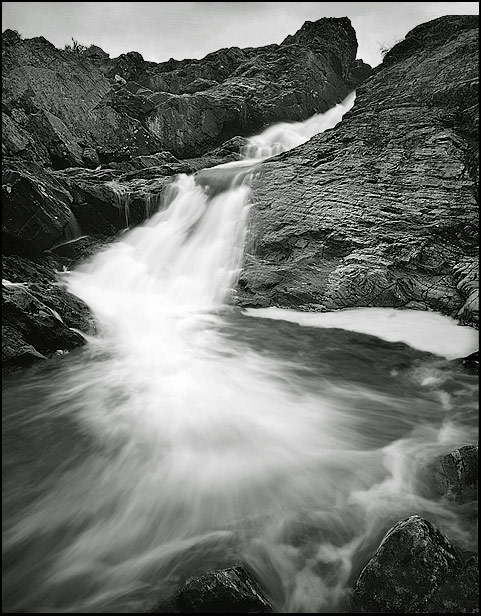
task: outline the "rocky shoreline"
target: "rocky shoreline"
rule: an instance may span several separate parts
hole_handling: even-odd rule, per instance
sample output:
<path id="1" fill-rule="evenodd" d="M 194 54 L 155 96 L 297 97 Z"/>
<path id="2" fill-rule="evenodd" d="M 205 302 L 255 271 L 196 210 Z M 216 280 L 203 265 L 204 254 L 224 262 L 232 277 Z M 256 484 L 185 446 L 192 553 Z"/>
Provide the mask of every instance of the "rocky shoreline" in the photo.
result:
<path id="1" fill-rule="evenodd" d="M 149 63 L 134 51 L 113 59 L 95 45 L 77 52 L 57 49 L 42 37 L 25 41 L 13 30 L 3 33 L 2 191 L 3 195 L 2 365 L 5 375 L 85 344 L 85 335 L 95 334 L 95 324 L 87 306 L 64 288 L 62 274 L 162 207 L 167 188 L 176 175 L 238 159 L 246 137 L 276 121 L 302 120 L 315 113 L 325 111 L 356 88 L 356 103 L 341 124 L 301 146 L 264 162 L 253 181 L 248 249 L 235 300 L 242 306 L 275 306 L 313 310 L 333 310 L 357 306 L 388 306 L 438 311 L 478 328 L 478 101 L 478 18 L 449 16 L 418 26 L 390 51 L 375 71 L 356 58 L 357 40 L 348 18 L 309 22 L 282 43 L 257 49 L 223 49 L 202 59 Z M 391 528 L 354 583 L 350 609 L 353 613 L 400 612 L 472 613 L 478 611 L 477 555 L 461 553 L 431 522 L 414 513 Z M 253 572 L 239 564 L 188 580 L 177 595 L 151 609 L 152 613 L 230 612 L 271 613 L 275 610 L 256 580 Z M 429 471 L 436 497 L 461 506 L 477 501 L 477 445 L 451 452 Z M 477 358 L 466 358 L 466 369 L 477 370 Z"/>

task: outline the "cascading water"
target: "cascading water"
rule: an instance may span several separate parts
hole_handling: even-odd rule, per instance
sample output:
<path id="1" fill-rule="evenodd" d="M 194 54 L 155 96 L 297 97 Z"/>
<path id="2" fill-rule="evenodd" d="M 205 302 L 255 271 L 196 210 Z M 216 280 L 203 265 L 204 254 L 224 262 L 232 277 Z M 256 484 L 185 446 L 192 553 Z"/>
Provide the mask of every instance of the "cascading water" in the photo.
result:
<path id="1" fill-rule="evenodd" d="M 340 107 L 305 123 L 278 126 L 253 139 L 246 160 L 202 171 L 196 177 L 180 176 L 170 190 L 170 204 L 68 276 L 69 289 L 88 303 L 98 321 L 99 333 L 85 348 L 32 373 L 26 382 L 11 384 L 5 392 L 6 479 L 4 483 L 4 609 L 15 611 L 89 612 L 140 612 L 176 591 L 187 577 L 242 561 L 250 565 L 280 612 L 343 611 L 349 586 L 389 525 L 411 512 L 427 516 L 462 546 L 473 547 L 474 528 L 450 503 L 432 497 L 421 469 L 437 456 L 476 438 L 475 378 L 450 371 L 439 357 L 360 333 L 317 328 L 244 315 L 227 307 L 241 265 L 249 204 L 249 178 L 261 158 L 307 141 L 314 126 L 331 127 L 353 101 L 353 96 Z M 444 388 L 445 381 L 456 382 L 457 387 Z"/>

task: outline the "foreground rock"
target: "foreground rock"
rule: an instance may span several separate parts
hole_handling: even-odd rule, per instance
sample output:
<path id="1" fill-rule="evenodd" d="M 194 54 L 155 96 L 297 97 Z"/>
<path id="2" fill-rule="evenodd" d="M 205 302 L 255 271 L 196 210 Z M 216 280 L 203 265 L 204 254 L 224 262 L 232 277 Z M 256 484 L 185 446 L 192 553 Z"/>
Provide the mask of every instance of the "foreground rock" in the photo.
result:
<path id="1" fill-rule="evenodd" d="M 396 524 L 386 535 L 376 553 L 360 574 L 354 592 L 352 602 L 352 611 L 359 613 L 465 613 L 477 612 L 479 608 L 478 560 L 476 554 L 463 561 L 454 548 L 445 537 L 434 525 L 418 516 L 414 515 Z"/>
<path id="2" fill-rule="evenodd" d="M 192 578 L 187 581 L 178 595 L 177 602 L 178 610 L 183 613 L 272 613 L 273 609 L 257 582 L 245 567 L 240 566 L 211 572 L 199 577 Z"/>
<path id="3" fill-rule="evenodd" d="M 168 600 L 151 610 L 151 613 L 274 613 L 272 606 L 252 574 L 243 565 L 219 570 L 213 571 L 200 576 L 188 579 L 176 597 Z"/>
<path id="4" fill-rule="evenodd" d="M 476 16 L 449 16 L 420 25 L 391 50 L 373 76 L 358 89 L 354 107 L 334 129 L 316 136 L 305 144 L 265 162 L 252 185 L 251 245 L 239 283 L 239 303 L 255 306 L 278 305 L 288 307 L 316 304 L 332 309 L 360 306 L 388 306 L 436 310 L 471 324 L 478 324 L 478 208 L 477 204 L 478 21 Z"/>

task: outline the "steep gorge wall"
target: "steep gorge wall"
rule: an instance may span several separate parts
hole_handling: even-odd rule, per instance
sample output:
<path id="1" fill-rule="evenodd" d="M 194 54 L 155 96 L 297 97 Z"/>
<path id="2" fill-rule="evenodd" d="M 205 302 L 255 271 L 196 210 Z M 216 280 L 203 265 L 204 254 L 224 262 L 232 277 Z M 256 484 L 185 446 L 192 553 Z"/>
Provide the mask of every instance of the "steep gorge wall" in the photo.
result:
<path id="1" fill-rule="evenodd" d="M 477 192 L 478 164 L 478 22 L 475 16 L 447 16 L 418 26 L 387 54 L 382 65 L 358 90 L 354 107 L 335 128 L 317 136 L 298 148 L 266 161 L 253 184 L 250 247 L 239 285 L 239 299 L 242 304 L 258 306 L 276 305 L 328 310 L 358 306 L 392 306 L 436 310 L 475 325 L 478 321 L 478 215 Z"/>
<path id="2" fill-rule="evenodd" d="M 135 51 L 111 60 L 98 46 L 76 50 L 59 50 L 42 37 L 22 41 L 17 33 L 7 30 L 2 37 L 4 155 L 26 157 L 59 168 L 115 160 L 167 150 L 180 157 L 197 156 L 236 135 L 248 135 L 273 122 L 283 120 L 301 120 L 338 102 L 370 73 L 370 67 L 356 60 L 357 44 L 355 32 L 348 19 L 325 18 L 315 22 L 306 22 L 299 32 L 287 38 L 283 43 L 256 49 L 229 48 L 210 54 L 201 60 L 170 61 L 158 64 L 146 61 Z"/>

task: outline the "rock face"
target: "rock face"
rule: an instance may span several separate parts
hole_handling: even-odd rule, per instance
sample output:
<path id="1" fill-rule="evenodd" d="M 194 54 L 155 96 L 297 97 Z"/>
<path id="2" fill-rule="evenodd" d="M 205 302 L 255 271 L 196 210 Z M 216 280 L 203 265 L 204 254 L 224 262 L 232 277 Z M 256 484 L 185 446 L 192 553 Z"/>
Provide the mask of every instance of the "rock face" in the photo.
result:
<path id="1" fill-rule="evenodd" d="M 478 25 L 476 16 L 444 17 L 419 26 L 389 52 L 376 72 L 358 90 L 354 107 L 335 128 L 317 136 L 305 144 L 265 162 L 252 188 L 251 243 L 239 285 L 239 303 L 257 306 L 277 305 L 291 307 L 315 304 L 334 309 L 361 306 L 387 306 L 432 309 L 473 324 L 478 324 L 478 300 L 477 245 L 478 214 L 477 199 Z"/>
<path id="2" fill-rule="evenodd" d="M 201 60 L 171 61 L 159 64 L 145 61 L 139 53 L 132 52 L 113 59 L 96 46 L 59 50 L 42 37 L 24 40 L 16 32 L 8 30 L 3 34 L 2 63 L 4 80 L 3 97 L 3 153 L 43 162 L 57 169 L 83 165 L 94 167 L 99 164 L 167 150 L 184 157 L 200 155 L 234 136 L 249 134 L 274 121 L 304 119 L 316 112 L 325 110 L 341 100 L 370 73 L 370 67 L 356 59 L 357 43 L 355 32 L 347 18 L 327 18 L 314 22 L 306 22 L 300 31 L 280 44 L 256 49 L 223 48 Z"/>
<path id="3" fill-rule="evenodd" d="M 360 574 L 354 592 L 352 602 L 352 611 L 358 613 L 471 613 L 479 610 L 478 556 L 473 555 L 463 562 L 459 555 L 443 534 L 432 524 L 418 516 L 414 515 L 396 524 L 386 535 L 376 553 Z"/>
<path id="4" fill-rule="evenodd" d="M 177 598 L 177 606 L 180 613 L 273 613 L 273 608 L 256 581 L 246 568 L 241 566 L 210 572 L 198 577 L 190 578 L 182 588 Z"/>

